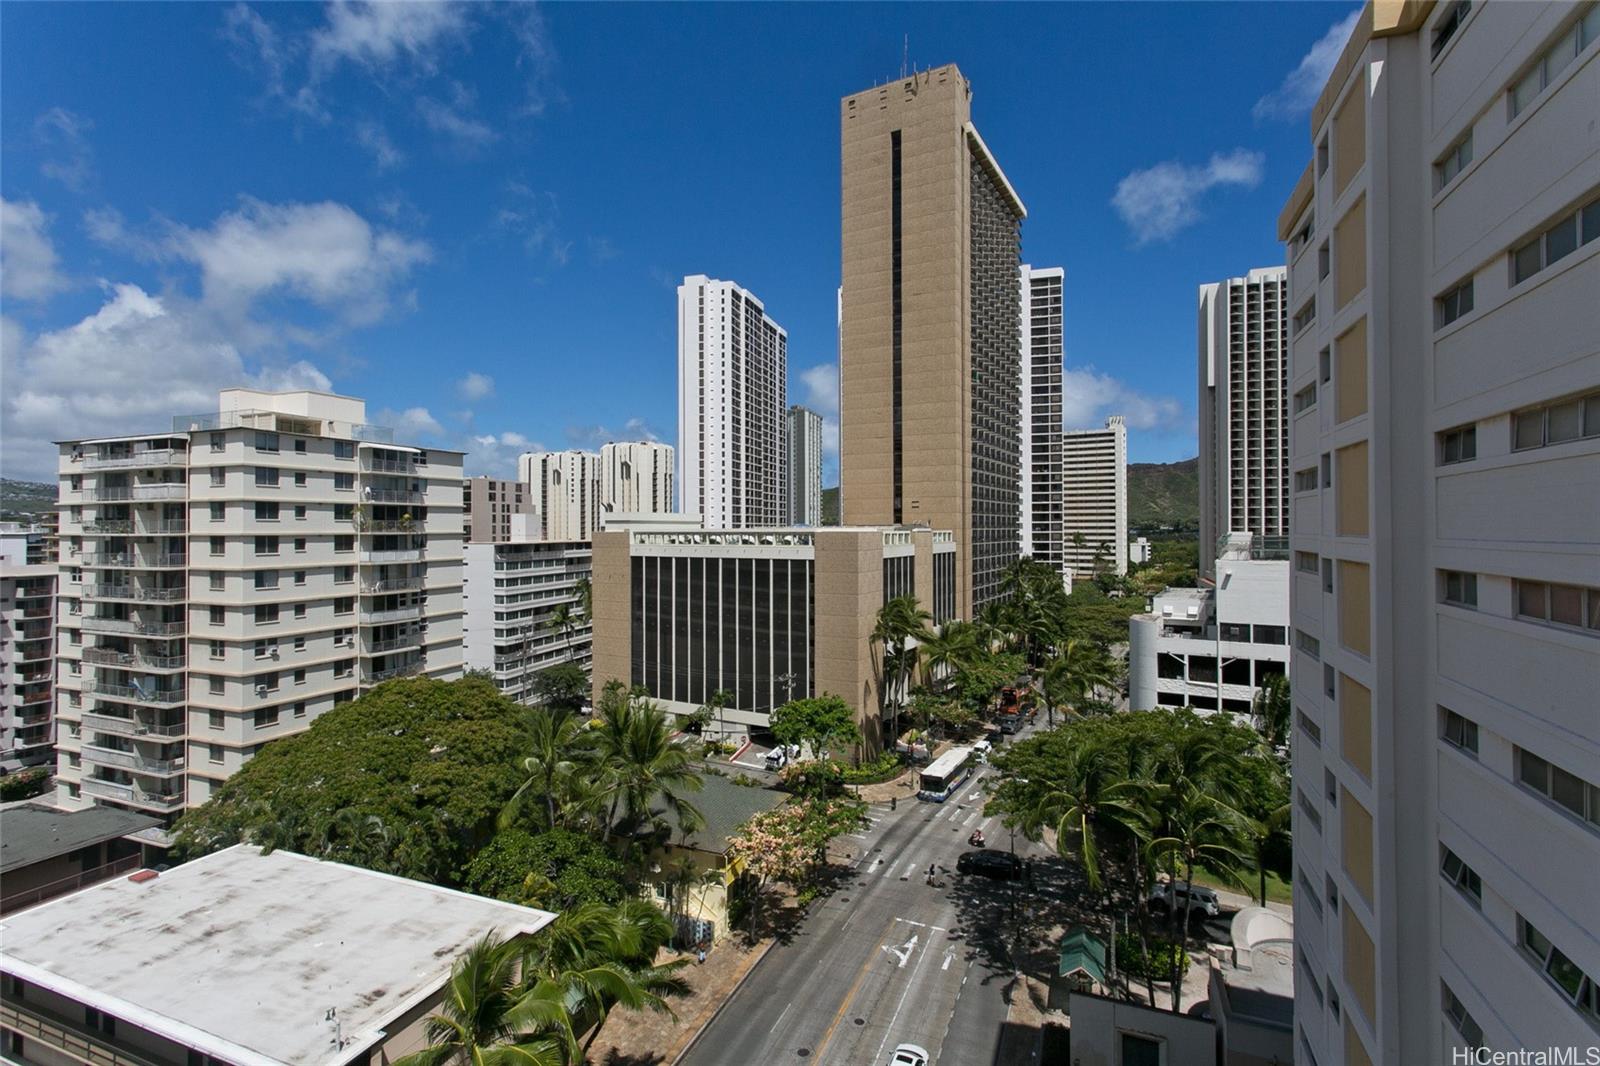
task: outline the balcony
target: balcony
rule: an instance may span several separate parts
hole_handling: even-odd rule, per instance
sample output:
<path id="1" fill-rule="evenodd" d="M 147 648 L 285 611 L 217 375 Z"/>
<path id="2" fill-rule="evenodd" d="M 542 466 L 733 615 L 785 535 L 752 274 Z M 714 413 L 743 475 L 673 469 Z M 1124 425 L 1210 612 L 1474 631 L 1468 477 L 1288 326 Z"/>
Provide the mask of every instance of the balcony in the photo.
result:
<path id="1" fill-rule="evenodd" d="M 187 591 L 186 587 L 153 587 L 128 584 L 85 586 L 82 590 L 83 597 L 89 599 L 113 599 L 140 602 L 178 602 L 186 599 Z"/>
<path id="2" fill-rule="evenodd" d="M 181 808 L 183 802 L 183 791 L 163 792 L 145 790 L 132 785 L 125 785 L 92 778 L 83 780 L 80 787 L 85 794 L 107 798 L 145 809 L 168 812 Z"/>
<path id="3" fill-rule="evenodd" d="M 150 656 L 142 653 L 108 648 L 91 647 L 83 650 L 82 658 L 87 663 L 114 667 L 158 670 L 183 669 L 186 664 L 186 656 Z"/>
<path id="4" fill-rule="evenodd" d="M 52 634 L 48 626 L 40 629 L 26 630 L 13 634 L 12 640 L 16 643 L 45 640 L 50 639 Z"/>
<path id="5" fill-rule="evenodd" d="M 365 564 L 404 563 L 421 561 L 425 553 L 424 548 L 412 548 L 408 549 L 381 550 L 365 550 L 359 553 L 360 561 Z"/>
<path id="6" fill-rule="evenodd" d="M 410 621 L 420 619 L 422 612 L 421 604 L 380 611 L 362 612 L 362 625 L 374 625 L 395 622 Z"/>
<path id="7" fill-rule="evenodd" d="M 82 461 L 82 470 L 99 470 L 183 466 L 187 465 L 187 451 L 168 448 L 166 449 L 153 449 L 127 454 L 103 456 L 85 456 Z"/>
<path id="8" fill-rule="evenodd" d="M 49 605 L 44 606 L 26 607 L 21 611 L 21 615 L 24 619 L 50 617 L 54 612 L 53 607 Z"/>
<path id="9" fill-rule="evenodd" d="M 370 456 L 365 456 L 362 465 L 363 471 L 375 473 L 404 474 L 411 474 L 416 466 L 412 458 L 397 459 L 383 459 Z"/>
<path id="10" fill-rule="evenodd" d="M 364 499 L 370 503 L 418 503 L 425 502 L 425 494 L 421 492 L 407 489 L 384 489 L 364 488 L 363 493 Z"/>
<path id="11" fill-rule="evenodd" d="M 186 701 L 186 687 L 153 687 L 147 688 L 122 684 L 116 682 L 95 680 L 86 682 L 83 686 L 84 692 L 112 699 L 154 705 L 164 705 L 169 706 L 181 704 Z"/>
<path id="12" fill-rule="evenodd" d="M 407 591 L 421 589 L 425 580 L 421 577 L 407 577 L 403 578 L 392 578 L 362 583 L 362 593 L 368 595 Z"/>
<path id="13" fill-rule="evenodd" d="M 93 552 L 84 554 L 80 564 L 86 567 L 109 568 L 126 568 L 132 566 L 134 557 L 132 552 Z"/>
<path id="14" fill-rule="evenodd" d="M 139 501 L 182 500 L 188 499 L 187 484 L 182 482 L 144 485 L 135 485 L 132 490 L 132 500 Z"/>
<path id="15" fill-rule="evenodd" d="M 161 637 L 182 636 L 186 631 L 186 622 L 181 621 L 146 623 L 141 623 L 132 619 L 103 617 L 87 615 L 81 618 L 81 626 L 84 631 L 93 632 L 100 632 L 150 637 Z"/>
<path id="16" fill-rule="evenodd" d="M 414 631 L 405 635 L 371 642 L 366 647 L 366 655 L 378 655 L 409 648 L 421 646 L 423 639 L 421 631 Z"/>
<path id="17" fill-rule="evenodd" d="M 416 520 L 385 520 L 370 520 L 361 527 L 361 531 L 365 534 L 408 533 L 416 530 L 418 524 Z"/>
<path id="18" fill-rule="evenodd" d="M 371 670 L 363 672 L 363 683 L 368 684 L 377 684 L 387 680 L 419 674 L 426 670 L 426 662 L 422 658 L 405 663 L 376 670 Z"/>
<path id="19" fill-rule="evenodd" d="M 132 771 L 157 776 L 169 776 L 183 772 L 185 761 L 182 757 L 167 759 L 149 758 L 133 752 L 85 744 L 81 749 L 83 760 L 87 763 Z"/>
<path id="20" fill-rule="evenodd" d="M 81 720 L 84 729 L 131 737 L 180 737 L 186 734 L 186 726 L 183 722 L 163 723 L 150 722 L 131 716 L 91 713 L 83 713 Z"/>
<path id="21" fill-rule="evenodd" d="M 49 705 L 53 699 L 53 690 L 47 686 L 43 689 L 31 692 L 24 692 L 18 695 L 15 701 L 18 706 L 43 705 Z"/>
<path id="22" fill-rule="evenodd" d="M 98 519 L 84 524 L 83 531 L 85 535 L 117 535 L 126 536 L 134 533 L 134 522 L 130 519 Z"/>

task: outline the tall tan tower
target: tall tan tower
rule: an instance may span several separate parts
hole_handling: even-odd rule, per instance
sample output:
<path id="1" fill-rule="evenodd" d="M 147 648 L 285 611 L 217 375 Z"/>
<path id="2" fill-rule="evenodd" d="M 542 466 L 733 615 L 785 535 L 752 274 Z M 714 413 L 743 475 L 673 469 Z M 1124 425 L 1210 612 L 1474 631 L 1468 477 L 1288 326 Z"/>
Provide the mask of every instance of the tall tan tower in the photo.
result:
<path id="1" fill-rule="evenodd" d="M 1019 315 L 1020 225 L 1026 209 L 970 121 L 971 86 L 951 64 L 846 97 L 841 101 L 842 183 L 841 474 L 842 518 L 846 524 L 906 523 L 957 532 L 957 612 L 963 618 L 998 596 L 1002 571 L 1017 558 L 1020 526 L 1020 348 Z"/>

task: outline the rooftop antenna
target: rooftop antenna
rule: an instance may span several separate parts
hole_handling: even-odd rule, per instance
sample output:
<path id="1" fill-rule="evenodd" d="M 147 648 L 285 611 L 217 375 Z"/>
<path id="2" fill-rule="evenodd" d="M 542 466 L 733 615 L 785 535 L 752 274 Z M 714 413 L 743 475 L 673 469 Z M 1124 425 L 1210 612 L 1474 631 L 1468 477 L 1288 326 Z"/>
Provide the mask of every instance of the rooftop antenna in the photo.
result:
<path id="1" fill-rule="evenodd" d="M 900 71 L 900 77 L 903 81 L 907 76 L 907 72 L 909 49 L 909 35 L 905 34 L 903 41 L 903 50 L 902 65 Z"/>

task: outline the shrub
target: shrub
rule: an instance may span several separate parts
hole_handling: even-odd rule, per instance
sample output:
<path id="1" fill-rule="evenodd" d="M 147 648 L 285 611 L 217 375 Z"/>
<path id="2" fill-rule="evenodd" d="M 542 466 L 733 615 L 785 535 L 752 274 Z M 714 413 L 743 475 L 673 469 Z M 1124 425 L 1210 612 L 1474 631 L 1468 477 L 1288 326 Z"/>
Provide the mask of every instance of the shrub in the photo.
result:
<path id="1" fill-rule="evenodd" d="M 1159 980 L 1170 979 L 1175 952 L 1180 964 L 1180 972 L 1187 967 L 1188 960 L 1186 951 L 1179 945 L 1160 937 L 1148 937 L 1149 952 L 1142 950 L 1137 933 L 1118 933 L 1117 938 L 1117 968 L 1129 977 L 1142 979 L 1148 977 Z"/>
<path id="2" fill-rule="evenodd" d="M 897 777 L 904 767 L 897 752 L 885 751 L 874 760 L 862 763 L 858 766 L 843 768 L 843 779 L 845 783 L 859 785 L 879 783 Z"/>
<path id="3" fill-rule="evenodd" d="M 47 792 L 51 779 L 48 769 L 40 767 L 0 776 L 0 802 L 11 802 L 33 798 Z"/>

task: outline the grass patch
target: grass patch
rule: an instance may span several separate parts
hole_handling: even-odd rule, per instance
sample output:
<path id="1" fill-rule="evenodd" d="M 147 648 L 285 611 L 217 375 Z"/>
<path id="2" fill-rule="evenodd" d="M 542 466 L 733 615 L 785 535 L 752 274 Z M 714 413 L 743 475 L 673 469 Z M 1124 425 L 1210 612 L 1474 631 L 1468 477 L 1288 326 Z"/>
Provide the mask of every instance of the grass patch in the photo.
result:
<path id="1" fill-rule="evenodd" d="M 1253 871 L 1245 875 L 1246 888 L 1242 889 L 1202 866 L 1197 864 L 1194 871 L 1194 883 L 1246 895 L 1254 898 L 1259 886 L 1257 876 Z M 1269 902 L 1292 904 L 1292 886 L 1272 871 L 1267 872 L 1267 895 Z"/>

